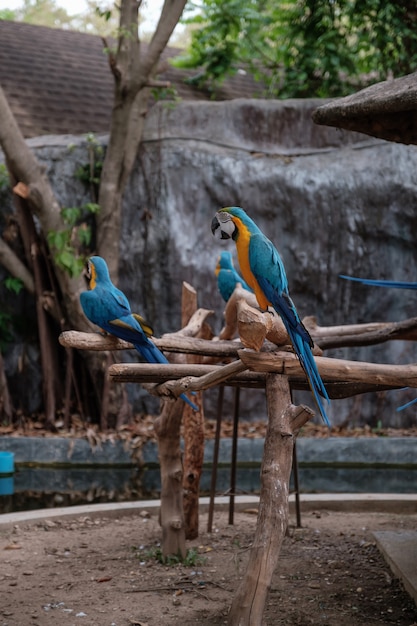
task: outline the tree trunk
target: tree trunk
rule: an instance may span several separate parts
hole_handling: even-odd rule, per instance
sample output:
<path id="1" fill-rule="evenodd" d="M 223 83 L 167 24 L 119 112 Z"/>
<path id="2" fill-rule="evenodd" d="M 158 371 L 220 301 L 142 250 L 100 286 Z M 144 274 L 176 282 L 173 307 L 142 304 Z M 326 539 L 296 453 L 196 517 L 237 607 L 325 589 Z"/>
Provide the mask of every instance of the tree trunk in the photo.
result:
<path id="1" fill-rule="evenodd" d="M 115 53 L 109 52 L 109 64 L 115 80 L 115 96 L 112 114 L 109 142 L 104 160 L 99 192 L 99 200 L 100 210 L 97 217 L 97 239 L 98 253 L 105 256 L 113 282 L 118 283 L 118 268 L 122 202 L 124 190 L 134 165 L 142 135 L 145 117 L 148 109 L 152 86 L 162 86 L 153 80 L 161 55 L 185 7 L 186 0 L 165 0 L 159 21 L 148 48 L 146 55 L 142 55 L 138 33 L 138 11 L 140 4 L 135 0 L 122 0 L 120 7 L 120 17 L 118 46 Z"/>
<path id="2" fill-rule="evenodd" d="M 184 403 L 183 400 L 169 400 L 164 401 L 161 415 L 154 421 L 154 427 L 158 442 L 161 478 L 161 496 L 160 519 L 162 530 L 162 548 L 163 556 L 176 555 L 184 559 L 186 555 L 185 532 L 182 485 L 183 474 L 182 459 L 180 444 L 180 428 Z"/>
<path id="3" fill-rule="evenodd" d="M 0 144 L 7 158 L 8 166 L 12 175 L 25 189 L 26 199 L 39 220 L 44 235 L 51 231 L 58 231 L 64 228 L 61 216 L 59 204 L 42 167 L 28 147 L 11 111 L 3 91 L 0 86 Z M 66 314 L 66 318 L 63 322 L 63 327 L 73 327 L 83 330 L 87 330 L 88 326 L 79 303 L 79 293 L 85 287 L 82 277 L 71 279 L 68 273 L 56 266 L 56 274 L 63 300 Z"/>
<path id="4" fill-rule="evenodd" d="M 0 417 L 2 422 L 6 424 L 11 424 L 13 417 L 13 408 L 11 400 L 6 376 L 5 374 L 3 357 L 0 351 Z"/>
<path id="5" fill-rule="evenodd" d="M 233 601 L 228 620 L 229 626 L 261 626 L 264 609 L 273 574 L 278 560 L 282 542 L 287 528 L 289 506 L 288 502 L 290 477 L 292 462 L 294 440 L 291 427 L 291 417 L 293 413 L 288 377 L 267 374 L 266 391 L 268 415 L 268 422 L 261 473 L 261 488 L 257 526 L 246 572 Z"/>

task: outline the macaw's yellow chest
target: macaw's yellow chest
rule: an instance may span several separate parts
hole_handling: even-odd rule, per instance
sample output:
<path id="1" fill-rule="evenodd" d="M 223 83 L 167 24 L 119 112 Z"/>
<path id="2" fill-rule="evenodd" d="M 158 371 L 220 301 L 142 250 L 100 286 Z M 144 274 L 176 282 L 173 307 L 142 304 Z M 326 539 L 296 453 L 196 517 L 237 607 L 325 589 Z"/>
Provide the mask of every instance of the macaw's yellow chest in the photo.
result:
<path id="1" fill-rule="evenodd" d="M 249 253 L 250 239 L 251 235 L 248 229 L 239 218 L 234 218 L 234 222 L 238 229 L 238 237 L 235 239 L 239 263 L 242 275 L 250 287 L 254 290 L 258 303 L 262 310 L 266 310 L 270 304 L 270 303 L 259 286 L 258 282 L 251 269 Z"/>

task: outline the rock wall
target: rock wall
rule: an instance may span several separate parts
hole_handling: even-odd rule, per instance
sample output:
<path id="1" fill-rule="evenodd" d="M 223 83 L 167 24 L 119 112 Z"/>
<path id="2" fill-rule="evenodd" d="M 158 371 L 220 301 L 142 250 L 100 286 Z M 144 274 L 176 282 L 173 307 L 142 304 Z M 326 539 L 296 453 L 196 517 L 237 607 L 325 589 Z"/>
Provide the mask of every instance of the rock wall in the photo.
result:
<path id="1" fill-rule="evenodd" d="M 225 247 L 235 250 L 233 243 L 214 240 L 209 227 L 215 210 L 223 206 L 243 206 L 279 249 L 286 267 L 291 294 L 301 316 L 316 315 L 321 326 L 376 321 L 394 321 L 414 316 L 417 294 L 411 291 L 363 287 L 337 278 L 340 273 L 366 277 L 416 280 L 417 239 L 417 153 L 414 146 L 405 146 L 372 139 L 361 134 L 314 125 L 310 113 L 323 101 L 311 100 L 273 101 L 238 100 L 218 103 L 183 102 L 173 108 L 160 103 L 148 115 L 144 138 L 125 198 L 121 250 L 120 286 L 131 299 L 132 306 L 153 321 L 157 335 L 179 328 L 181 283 L 184 279 L 198 289 L 199 305 L 214 310 L 213 324 L 217 332 L 221 328 L 223 304 L 216 287 L 213 271 L 219 251 Z M 85 139 L 45 137 L 30 142 L 48 169 L 57 195 L 64 206 L 80 205 L 87 200 L 86 191 L 73 175 L 78 166 L 87 161 Z M 415 407 L 398 414 L 394 408 L 417 395 L 417 389 L 375 394 L 367 394 L 348 400 L 333 401 L 330 413 L 333 422 L 365 423 L 404 426 L 416 423 Z M 334 350 L 327 355 L 380 362 L 398 363 L 417 362 L 417 344 L 397 341 L 371 347 Z M 242 396 L 242 415 L 255 418 L 265 415 L 259 395 L 248 389 Z M 298 392 L 295 400 L 312 404 L 310 394 Z M 148 396 L 140 395 L 139 406 L 149 408 Z M 207 395 L 209 412 L 216 396 L 212 393 Z"/>

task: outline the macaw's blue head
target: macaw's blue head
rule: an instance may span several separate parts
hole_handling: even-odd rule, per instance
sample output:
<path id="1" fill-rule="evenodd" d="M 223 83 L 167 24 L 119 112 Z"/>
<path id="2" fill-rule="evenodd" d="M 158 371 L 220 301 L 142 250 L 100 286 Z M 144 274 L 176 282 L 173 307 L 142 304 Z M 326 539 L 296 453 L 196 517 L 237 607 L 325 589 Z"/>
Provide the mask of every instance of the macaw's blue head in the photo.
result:
<path id="1" fill-rule="evenodd" d="M 226 207 L 219 210 L 214 217 L 211 224 L 211 229 L 214 236 L 219 236 L 220 239 L 227 239 L 231 238 L 236 241 L 241 230 L 252 232 L 260 230 L 242 208 L 238 207 Z"/>
<path id="2" fill-rule="evenodd" d="M 90 289 L 94 289 L 98 282 L 111 282 L 110 280 L 109 271 L 105 260 L 101 257 L 97 256 L 93 256 L 88 259 L 87 264 L 87 268 L 86 273 L 89 284 Z"/>
<path id="3" fill-rule="evenodd" d="M 232 270 L 233 268 L 232 254 L 228 251 L 223 251 L 220 255 L 218 261 L 218 266 L 217 264 L 218 270 L 224 269 L 222 270 Z"/>

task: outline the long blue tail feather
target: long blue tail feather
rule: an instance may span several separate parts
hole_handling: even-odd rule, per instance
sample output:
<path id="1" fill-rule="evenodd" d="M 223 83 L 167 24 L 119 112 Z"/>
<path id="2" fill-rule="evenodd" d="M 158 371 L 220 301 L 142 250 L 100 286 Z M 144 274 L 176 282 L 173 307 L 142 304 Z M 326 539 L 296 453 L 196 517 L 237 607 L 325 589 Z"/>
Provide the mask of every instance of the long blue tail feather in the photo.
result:
<path id="1" fill-rule="evenodd" d="M 388 280 L 366 279 L 358 278 L 345 275 L 339 275 L 339 277 L 348 280 L 360 283 L 366 285 L 382 287 L 390 288 L 411 289 L 417 289 L 417 282 L 394 281 Z M 411 406 L 417 402 L 417 397 L 403 405 L 397 407 L 396 412 L 401 411 Z"/>
<path id="2" fill-rule="evenodd" d="M 293 346 L 307 377 L 310 387 L 322 417 L 327 426 L 331 426 L 330 422 L 323 404 L 321 396 L 330 403 L 328 395 L 317 368 L 314 356 L 311 351 L 310 344 L 305 342 L 305 340 L 298 334 L 293 332 L 292 328 L 285 324 Z"/>
<path id="3" fill-rule="evenodd" d="M 385 287 L 397 288 L 406 289 L 417 289 L 417 282 L 409 282 L 399 281 L 368 279 L 353 277 L 345 275 L 339 275 L 340 278 L 360 283 L 366 285 Z"/>
<path id="4" fill-rule="evenodd" d="M 397 407 L 396 411 L 398 412 L 403 410 L 411 406 L 416 403 L 417 403 L 417 398 L 414 398 L 414 399 L 410 401 L 405 404 L 398 407 Z"/>

